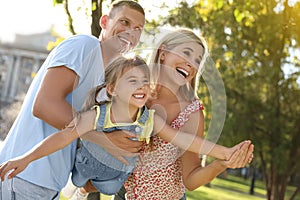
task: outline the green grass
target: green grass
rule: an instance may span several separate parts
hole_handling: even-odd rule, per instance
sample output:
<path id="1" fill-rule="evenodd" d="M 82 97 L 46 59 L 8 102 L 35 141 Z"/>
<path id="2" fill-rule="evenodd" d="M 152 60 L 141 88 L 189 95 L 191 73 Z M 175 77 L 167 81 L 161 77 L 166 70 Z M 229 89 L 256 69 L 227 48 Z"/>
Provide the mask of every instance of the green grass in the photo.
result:
<path id="1" fill-rule="evenodd" d="M 261 181 L 258 185 L 256 181 L 255 191 L 255 195 L 249 195 L 250 184 L 250 180 L 242 180 L 244 179 L 237 177 L 229 176 L 225 179 L 217 178 L 212 181 L 209 188 L 206 186 L 198 188 L 197 190 L 190 192 L 189 190 L 187 193 L 188 200 L 197 200 L 201 199 L 210 200 L 216 200 L 220 199 L 225 200 L 239 200 L 243 199 L 250 200 L 261 200 L 265 199 L 265 197 L 266 191 L 262 188 Z"/>
<path id="2" fill-rule="evenodd" d="M 266 192 L 265 187 L 263 182 L 258 180 L 255 183 L 254 195 L 249 195 L 250 183 L 250 179 L 244 180 L 243 178 L 229 175 L 226 179 L 217 178 L 212 181 L 209 188 L 206 186 L 200 187 L 194 191 L 187 191 L 187 200 L 220 200 L 266 200 Z M 288 186 L 286 193 L 286 198 L 284 199 L 289 199 L 296 187 Z M 300 200 L 300 194 L 298 194 L 295 200 Z"/>
<path id="3" fill-rule="evenodd" d="M 204 186 L 197 189 L 193 191 L 187 191 L 187 200 L 200 200 L 198 199 L 205 200 L 266 200 L 266 192 L 265 188 L 264 183 L 260 181 L 256 181 L 255 184 L 254 195 L 249 195 L 250 183 L 250 179 L 244 180 L 243 178 L 229 175 L 226 179 L 216 178 L 211 182 L 210 187 Z M 291 196 L 295 188 L 289 185 L 286 192 L 286 199 Z M 101 200 L 111 200 L 111 196 L 101 194 Z M 295 200 L 300 200 L 300 194 L 298 194 Z M 61 197 L 61 200 L 68 200 L 65 198 Z"/>

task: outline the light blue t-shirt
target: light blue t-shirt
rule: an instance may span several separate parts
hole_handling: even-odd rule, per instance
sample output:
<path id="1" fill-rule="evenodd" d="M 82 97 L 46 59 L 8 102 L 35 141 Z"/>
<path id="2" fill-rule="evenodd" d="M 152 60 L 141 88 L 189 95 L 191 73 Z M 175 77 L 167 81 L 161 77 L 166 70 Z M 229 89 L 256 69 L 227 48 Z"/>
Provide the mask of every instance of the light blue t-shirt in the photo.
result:
<path id="1" fill-rule="evenodd" d="M 67 96 L 67 100 L 75 109 L 79 111 L 86 97 L 88 91 L 95 86 L 103 83 L 104 77 L 104 67 L 100 42 L 96 37 L 85 35 L 77 35 L 69 38 L 64 41 L 51 52 L 35 77 L 28 91 L 23 103 L 21 110 L 8 135 L 4 142 L 2 149 L 0 151 L 0 163 L 12 158 L 22 155 L 48 136 L 57 131 L 57 130 L 41 120 L 33 116 L 32 111 L 33 102 L 45 73 L 48 68 L 60 66 L 64 65 L 74 71 L 79 76 L 79 82 L 76 88 Z M 74 163 L 76 144 L 74 141 L 72 144 L 48 156 L 32 162 L 18 177 L 40 186 L 59 191 L 66 185 L 71 170 Z"/>

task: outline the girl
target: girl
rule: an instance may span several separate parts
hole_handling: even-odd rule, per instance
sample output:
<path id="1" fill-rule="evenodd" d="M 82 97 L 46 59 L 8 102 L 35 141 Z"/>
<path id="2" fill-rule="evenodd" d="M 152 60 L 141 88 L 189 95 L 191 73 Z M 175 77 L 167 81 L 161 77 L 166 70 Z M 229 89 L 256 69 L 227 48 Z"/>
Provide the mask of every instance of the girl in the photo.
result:
<path id="1" fill-rule="evenodd" d="M 197 77 L 202 69 L 208 53 L 207 46 L 204 39 L 197 36 L 190 30 L 183 29 L 172 32 L 166 35 L 157 46 L 153 52 L 150 61 L 153 67 L 152 75 L 153 75 L 155 98 L 149 100 L 147 104 L 149 108 L 154 108 L 157 115 L 166 116 L 166 123 L 171 125 L 175 129 L 186 132 L 194 132 L 196 129 L 198 137 L 203 137 L 204 127 L 204 118 L 201 105 L 195 93 L 197 90 Z M 159 134 L 153 136 L 151 145 L 146 145 L 141 153 L 137 162 L 133 173 L 125 183 L 125 188 L 115 195 L 115 199 L 125 199 L 125 193 L 128 200 L 161 199 L 171 200 L 185 199 L 185 188 L 193 190 L 210 181 L 228 167 L 235 168 L 242 167 L 252 160 L 253 146 L 250 142 L 246 142 L 238 152 L 237 150 L 228 161 L 218 159 L 206 167 L 202 167 L 199 161 L 199 155 L 191 152 L 183 152 L 177 147 L 167 141 Z"/>
<path id="2" fill-rule="evenodd" d="M 170 141 L 173 140 L 174 144 L 178 145 L 182 148 L 187 148 L 199 154 L 202 146 L 211 149 L 214 144 L 207 141 L 204 143 L 202 138 L 196 138 L 189 148 L 183 138 L 194 139 L 194 135 L 186 133 L 180 133 L 164 125 L 164 121 L 158 116 L 154 116 L 154 110 L 148 110 L 145 104 L 150 94 L 150 89 L 149 85 L 150 73 L 149 68 L 143 60 L 137 57 L 133 58 L 128 58 L 120 57 L 107 66 L 105 73 L 105 84 L 98 87 L 91 93 L 86 101 L 81 113 L 63 130 L 51 135 L 30 151 L 19 157 L 4 163 L 0 166 L 0 170 L 1 180 L 4 180 L 4 175 L 11 170 L 15 170 L 7 175 L 11 178 L 24 170 L 30 162 L 52 153 L 63 148 L 79 137 L 92 130 L 95 130 L 109 133 L 115 130 L 126 130 L 137 134 L 139 140 L 144 140 L 148 143 L 153 130 L 163 137 Z M 126 157 L 127 165 L 121 162 L 99 146 L 86 140 L 81 139 L 77 150 L 75 162 L 72 172 L 72 181 L 77 187 L 82 187 L 90 180 L 97 190 L 105 194 L 115 194 L 120 188 L 133 170 L 137 157 Z M 215 156 L 221 159 L 229 159 L 232 153 L 240 147 L 242 143 L 232 148 L 228 148 L 217 145 L 213 148 L 210 155 Z M 108 101 L 98 101 L 99 97 L 108 95 Z M 183 135 L 178 137 L 177 135 Z"/>

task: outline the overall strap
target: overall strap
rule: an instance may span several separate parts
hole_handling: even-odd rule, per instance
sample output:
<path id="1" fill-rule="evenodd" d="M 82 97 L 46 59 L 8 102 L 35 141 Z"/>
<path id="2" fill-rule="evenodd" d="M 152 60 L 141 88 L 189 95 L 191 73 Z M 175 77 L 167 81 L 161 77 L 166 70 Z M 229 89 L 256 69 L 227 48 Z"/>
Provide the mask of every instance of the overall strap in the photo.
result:
<path id="1" fill-rule="evenodd" d="M 106 112 L 106 104 L 102 104 L 98 107 L 100 107 L 100 113 L 98 121 L 97 126 L 100 126 L 103 130 L 105 120 Z"/>
<path id="2" fill-rule="evenodd" d="M 145 124 L 149 117 L 149 111 L 147 107 L 145 106 L 144 105 L 141 109 L 141 114 L 138 120 L 138 122 L 144 125 L 145 125 Z"/>

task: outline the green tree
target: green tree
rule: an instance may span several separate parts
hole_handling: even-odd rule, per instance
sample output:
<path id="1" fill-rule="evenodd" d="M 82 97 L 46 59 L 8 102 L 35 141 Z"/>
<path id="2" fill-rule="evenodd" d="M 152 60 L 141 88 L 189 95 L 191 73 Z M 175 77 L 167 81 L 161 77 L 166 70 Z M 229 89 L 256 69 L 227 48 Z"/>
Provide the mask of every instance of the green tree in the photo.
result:
<path id="1" fill-rule="evenodd" d="M 99 22 L 100 18 L 102 15 L 102 6 L 103 0 L 91 0 L 91 16 L 92 20 L 91 27 L 91 34 L 95 36 L 95 37 L 99 37 L 101 31 L 101 27 L 99 26 Z M 69 9 L 69 0 L 53 0 L 54 7 L 55 6 L 58 4 L 62 4 L 64 5 L 64 9 L 68 18 L 68 29 L 74 36 L 76 33 L 76 32 L 73 25 L 73 20 L 72 15 Z"/>
<path id="2" fill-rule="evenodd" d="M 299 126 L 300 114 L 300 99 L 299 78 L 300 14 L 300 3 L 296 1 L 259 1 L 255 0 L 239 1 L 207 0 L 209 1 L 200 1 L 191 5 L 184 1 L 176 8 L 170 11 L 169 17 L 161 19 L 160 23 L 182 26 L 200 30 L 208 42 L 211 50 L 211 55 L 223 77 L 227 95 L 227 114 L 221 141 L 224 144 L 230 145 L 243 139 L 250 138 L 256 146 L 254 164 L 261 168 L 267 191 L 267 199 L 274 200 L 283 200 L 289 179 L 291 175 L 299 173 L 300 164 L 297 160 L 300 156 L 300 131 Z M 290 73 L 285 73 L 288 68 L 295 70 Z M 295 54 L 298 50 L 298 58 Z"/>

